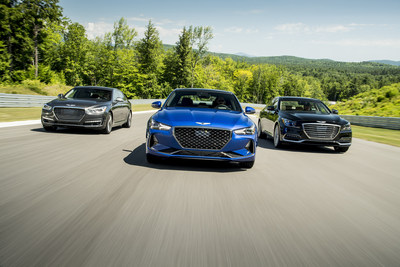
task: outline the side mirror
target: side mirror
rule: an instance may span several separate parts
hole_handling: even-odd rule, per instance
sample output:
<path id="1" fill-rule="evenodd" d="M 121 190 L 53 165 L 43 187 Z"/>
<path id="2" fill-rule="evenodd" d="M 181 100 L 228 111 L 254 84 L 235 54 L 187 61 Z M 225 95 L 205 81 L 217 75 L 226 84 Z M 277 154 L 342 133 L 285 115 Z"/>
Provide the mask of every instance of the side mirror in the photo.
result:
<path id="1" fill-rule="evenodd" d="M 255 114 L 255 109 L 251 107 L 246 107 L 245 109 L 245 113 L 248 114 Z"/>
<path id="2" fill-rule="evenodd" d="M 273 106 L 268 106 L 267 109 L 269 111 L 275 111 L 275 107 Z"/>
<path id="3" fill-rule="evenodd" d="M 334 109 L 332 109 L 332 113 L 335 114 L 339 114 L 338 110 Z"/>
<path id="4" fill-rule="evenodd" d="M 151 106 L 154 108 L 158 109 L 161 108 L 161 101 L 156 101 L 154 102 L 153 102 Z"/>
<path id="5" fill-rule="evenodd" d="M 116 102 L 123 102 L 124 101 L 123 98 L 119 97 L 117 97 L 116 100 Z"/>
<path id="6" fill-rule="evenodd" d="M 62 99 L 66 97 L 62 94 L 58 94 L 58 98 Z"/>

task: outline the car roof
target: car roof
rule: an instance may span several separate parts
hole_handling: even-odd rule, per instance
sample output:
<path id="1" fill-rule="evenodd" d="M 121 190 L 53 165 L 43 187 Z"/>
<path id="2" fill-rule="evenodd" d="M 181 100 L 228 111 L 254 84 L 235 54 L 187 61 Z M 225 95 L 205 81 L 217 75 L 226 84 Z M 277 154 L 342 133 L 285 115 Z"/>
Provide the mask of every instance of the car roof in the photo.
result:
<path id="1" fill-rule="evenodd" d="M 233 94 L 232 92 L 228 91 L 215 89 L 199 88 L 178 88 L 173 91 L 189 91 L 193 90 L 193 91 L 210 92 L 216 92 L 228 94 Z"/>
<path id="2" fill-rule="evenodd" d="M 302 97 L 292 96 L 282 96 L 277 98 L 280 100 L 302 100 L 317 101 L 321 101 L 321 100 L 313 98 Z"/>
<path id="3" fill-rule="evenodd" d="M 115 88 L 106 87 L 96 86 L 76 86 L 73 88 L 84 89 L 86 88 L 91 89 L 95 89 L 108 90 L 110 91 L 115 90 L 119 90 Z"/>

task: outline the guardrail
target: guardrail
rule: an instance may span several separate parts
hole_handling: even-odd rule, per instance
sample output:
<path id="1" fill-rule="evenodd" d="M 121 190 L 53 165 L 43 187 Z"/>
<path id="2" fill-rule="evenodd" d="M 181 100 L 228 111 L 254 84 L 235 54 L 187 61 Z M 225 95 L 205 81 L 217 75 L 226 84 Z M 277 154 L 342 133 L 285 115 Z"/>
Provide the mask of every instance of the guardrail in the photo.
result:
<path id="1" fill-rule="evenodd" d="M 391 129 L 396 130 L 400 130 L 400 118 L 398 117 L 388 117 L 366 116 L 344 115 L 339 116 L 348 121 L 353 125 L 364 126 L 368 127 L 381 128 Z"/>
<path id="2" fill-rule="evenodd" d="M 10 94 L 0 93 L 0 107 L 40 107 L 42 106 L 46 103 L 56 98 L 57 97 L 51 96 L 32 95 L 16 94 Z"/>
<path id="3" fill-rule="evenodd" d="M 42 107 L 46 103 L 52 100 L 58 98 L 55 96 L 48 96 L 34 95 L 14 94 L 10 94 L 0 93 L 0 107 Z M 163 101 L 163 99 L 133 99 L 129 101 L 133 104 L 150 104 L 155 101 Z"/>
<path id="4" fill-rule="evenodd" d="M 27 95 L 19 94 L 10 94 L 0 93 L 0 107 L 41 107 L 46 103 L 56 98 L 55 96 Z M 387 117 L 365 116 L 339 115 L 343 118 L 347 120 L 354 125 L 389 129 L 400 130 L 400 118 L 396 117 Z M 150 104 L 155 101 L 163 101 L 166 99 L 134 99 L 129 101 L 134 105 L 137 104 Z M 259 108 L 263 108 L 266 106 L 262 104 L 242 103 L 243 106 L 250 106 Z"/>

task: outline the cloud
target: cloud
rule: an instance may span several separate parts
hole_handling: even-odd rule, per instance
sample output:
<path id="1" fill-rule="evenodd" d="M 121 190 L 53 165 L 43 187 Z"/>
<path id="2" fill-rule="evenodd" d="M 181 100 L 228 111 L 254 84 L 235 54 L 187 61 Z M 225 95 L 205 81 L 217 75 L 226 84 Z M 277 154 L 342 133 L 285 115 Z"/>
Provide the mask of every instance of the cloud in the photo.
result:
<path id="1" fill-rule="evenodd" d="M 275 27 L 275 30 L 286 33 L 290 34 L 303 33 L 301 34 L 308 33 L 306 34 L 321 33 L 331 33 L 348 32 L 354 29 L 355 28 L 348 25 L 339 25 L 317 26 L 310 26 L 303 23 L 290 23 L 286 24 L 282 24 Z"/>
<path id="2" fill-rule="evenodd" d="M 104 22 L 90 22 L 86 24 L 85 28 L 88 39 L 93 39 L 96 37 L 104 36 L 105 33 L 113 31 L 113 24 Z"/>
<path id="3" fill-rule="evenodd" d="M 131 17 L 127 18 L 128 21 L 132 21 L 143 22 L 149 22 L 147 21 L 151 20 L 151 18 L 139 17 Z"/>
<path id="4" fill-rule="evenodd" d="M 239 27 L 231 27 L 227 28 L 223 31 L 230 33 L 241 33 L 243 32 L 243 28 Z"/>
<path id="5" fill-rule="evenodd" d="M 224 28 L 224 32 L 231 33 L 240 34 L 238 33 L 253 34 L 257 33 L 260 31 L 257 29 L 252 28 L 248 28 L 236 27 L 230 27 L 225 29 Z"/>
<path id="6" fill-rule="evenodd" d="M 323 26 L 315 27 L 313 30 L 318 33 L 322 32 L 323 33 L 331 33 L 344 32 L 348 32 L 352 30 L 353 28 L 347 26 L 341 25 L 336 25 L 332 26 Z"/>
<path id="7" fill-rule="evenodd" d="M 251 9 L 253 10 L 238 11 L 237 14 L 244 15 L 255 15 L 264 13 L 264 10 L 258 9 Z"/>
<path id="8" fill-rule="evenodd" d="M 291 33 L 307 32 L 310 31 L 309 27 L 302 23 L 290 23 L 286 24 L 282 24 L 275 27 L 275 29 L 282 32 Z"/>
<path id="9" fill-rule="evenodd" d="M 388 39 L 376 40 L 354 39 L 342 39 L 344 40 L 332 41 L 312 41 L 313 44 L 334 45 L 338 46 L 351 47 L 379 47 L 381 48 L 386 47 L 390 47 L 399 48 L 400 50 L 400 39 Z"/>
<path id="10" fill-rule="evenodd" d="M 171 43 L 175 43 L 178 39 L 178 37 L 182 30 L 182 28 L 178 28 L 178 25 L 173 25 L 172 21 L 167 20 L 163 20 L 156 22 L 152 21 L 159 32 L 160 39 L 164 42 Z M 102 21 L 97 22 L 90 22 L 85 25 L 86 32 L 88 39 L 93 39 L 97 37 L 101 37 L 109 32 L 113 32 L 114 28 L 114 23 L 110 23 Z M 130 28 L 134 28 L 138 33 L 138 38 L 143 38 L 146 27 L 150 18 L 140 17 L 132 17 L 127 19 Z M 163 25 L 172 24 L 167 27 Z M 137 22 L 139 23 L 132 23 Z"/>

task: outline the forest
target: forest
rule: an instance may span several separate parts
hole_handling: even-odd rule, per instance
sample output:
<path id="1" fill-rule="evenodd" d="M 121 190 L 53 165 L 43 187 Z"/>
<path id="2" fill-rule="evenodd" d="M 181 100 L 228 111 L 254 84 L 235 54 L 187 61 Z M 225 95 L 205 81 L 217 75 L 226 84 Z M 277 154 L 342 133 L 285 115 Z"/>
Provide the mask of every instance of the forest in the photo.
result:
<path id="1" fill-rule="evenodd" d="M 130 98 L 165 98 L 174 88 L 193 87 L 227 90 L 235 93 L 241 102 L 264 103 L 279 95 L 305 96 L 333 101 L 343 101 L 356 95 L 374 90 L 400 82 L 400 67 L 385 64 L 368 62 L 355 63 L 305 59 L 287 56 L 275 57 L 242 57 L 233 55 L 212 53 L 207 48 L 213 37 L 213 29 L 209 26 L 184 26 L 174 45 L 163 44 L 155 25 L 149 20 L 143 37 L 139 39 L 137 30 L 127 24 L 126 19 L 122 18 L 115 22 L 113 31 L 94 39 L 88 39 L 84 26 L 63 16 L 62 9 L 57 0 L 2 0 L 0 7 L 0 84 L 19 84 L 35 82 L 72 86 L 81 85 L 93 85 L 119 88 Z"/>

